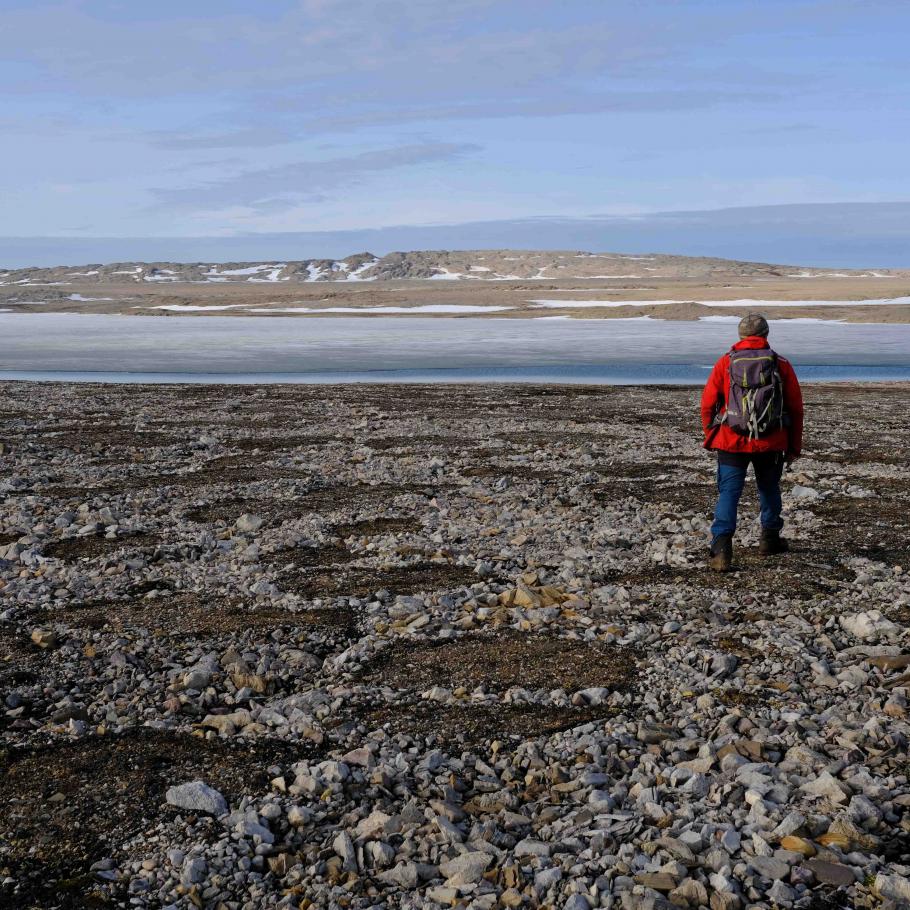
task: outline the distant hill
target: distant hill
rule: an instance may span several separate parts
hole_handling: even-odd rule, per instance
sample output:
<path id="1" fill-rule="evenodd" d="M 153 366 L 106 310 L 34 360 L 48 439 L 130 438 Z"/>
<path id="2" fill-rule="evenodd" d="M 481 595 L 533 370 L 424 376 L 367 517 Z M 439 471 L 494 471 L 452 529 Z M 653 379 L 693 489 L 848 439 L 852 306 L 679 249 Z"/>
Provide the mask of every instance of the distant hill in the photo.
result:
<path id="1" fill-rule="evenodd" d="M 133 262 L 0 270 L 0 286 L 155 283 L 287 283 L 434 280 L 475 281 L 598 280 L 704 279 L 756 277 L 776 278 L 841 276 L 848 277 L 885 277 L 889 270 L 868 271 L 816 269 L 714 258 L 654 254 L 642 255 L 572 251 L 537 251 L 477 250 L 473 251 L 429 251 L 395 252 L 378 257 L 366 252 L 339 259 L 218 263 Z"/>

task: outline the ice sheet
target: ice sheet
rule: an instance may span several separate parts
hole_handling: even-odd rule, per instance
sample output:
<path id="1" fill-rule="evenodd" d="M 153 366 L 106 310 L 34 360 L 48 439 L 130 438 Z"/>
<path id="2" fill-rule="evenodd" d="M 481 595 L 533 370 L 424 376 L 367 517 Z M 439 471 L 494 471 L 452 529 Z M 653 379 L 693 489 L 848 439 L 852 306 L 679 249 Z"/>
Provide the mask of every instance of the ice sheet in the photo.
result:
<path id="1" fill-rule="evenodd" d="M 736 339 L 735 324 L 695 321 L 669 324 L 656 319 L 619 320 L 479 318 L 429 319 L 418 316 L 305 318 L 234 315 L 190 319 L 92 314 L 24 313 L 0 313 L 0 370 L 153 371 L 199 373 L 264 373 L 330 370 L 346 374 L 358 370 L 518 367 L 557 365 L 648 364 L 712 364 Z M 845 324 L 828 322 L 796 323 L 786 320 L 772 324 L 771 344 L 798 366 L 808 364 L 910 366 L 910 324 Z"/>

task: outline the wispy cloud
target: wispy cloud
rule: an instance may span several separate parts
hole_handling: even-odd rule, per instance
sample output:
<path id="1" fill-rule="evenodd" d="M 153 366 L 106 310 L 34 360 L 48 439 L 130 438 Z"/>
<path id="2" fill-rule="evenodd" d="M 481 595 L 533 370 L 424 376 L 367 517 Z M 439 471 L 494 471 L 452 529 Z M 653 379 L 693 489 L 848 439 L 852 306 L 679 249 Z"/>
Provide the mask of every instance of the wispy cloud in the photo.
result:
<path id="1" fill-rule="evenodd" d="M 176 188 L 157 188 L 152 191 L 159 203 L 170 208 L 208 209 L 241 206 L 258 211 L 276 212 L 304 201 L 324 201 L 327 197 L 327 192 L 356 183 L 367 175 L 456 160 L 479 150 L 478 146 L 467 143 L 423 143 L 368 151 L 355 155 L 330 159 L 301 161 L 262 169 L 245 171 L 230 177 L 191 186 Z"/>
<path id="2" fill-rule="evenodd" d="M 149 131 L 146 136 L 151 145 L 162 149 L 173 150 L 220 149 L 266 147 L 290 143 L 299 137 L 293 131 L 261 125 L 232 131 L 212 132 L 194 129 L 173 129 Z"/>

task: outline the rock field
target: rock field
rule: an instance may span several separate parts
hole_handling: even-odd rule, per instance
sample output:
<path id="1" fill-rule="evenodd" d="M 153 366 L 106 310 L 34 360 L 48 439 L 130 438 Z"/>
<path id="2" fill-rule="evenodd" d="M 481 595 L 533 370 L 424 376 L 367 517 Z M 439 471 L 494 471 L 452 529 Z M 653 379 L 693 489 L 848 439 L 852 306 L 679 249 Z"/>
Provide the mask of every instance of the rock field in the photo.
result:
<path id="1" fill-rule="evenodd" d="M 700 448 L 696 389 L 496 386 L 116 386 L 0 382 L 0 907 L 35 907 L 554 908 L 892 908 L 910 906 L 910 639 L 910 477 L 907 472 L 910 390 L 900 386 L 808 387 L 806 455 L 785 477 L 788 556 L 758 557 L 755 494 L 745 497 L 734 574 L 714 576 L 705 567 L 714 462 Z"/>

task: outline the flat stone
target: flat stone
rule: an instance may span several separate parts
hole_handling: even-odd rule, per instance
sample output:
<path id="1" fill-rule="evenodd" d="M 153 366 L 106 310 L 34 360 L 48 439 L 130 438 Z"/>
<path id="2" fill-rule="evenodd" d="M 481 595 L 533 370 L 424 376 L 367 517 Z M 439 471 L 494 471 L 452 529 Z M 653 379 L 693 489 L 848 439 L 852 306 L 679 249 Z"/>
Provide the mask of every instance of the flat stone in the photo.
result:
<path id="1" fill-rule="evenodd" d="M 493 859 L 489 854 L 478 851 L 471 851 L 440 863 L 440 873 L 445 876 L 447 885 L 454 886 L 473 884 L 479 881 Z"/>
<path id="2" fill-rule="evenodd" d="M 167 803 L 183 810 L 206 813 L 217 817 L 225 814 L 228 810 L 228 805 L 224 796 L 218 791 L 197 780 L 172 787 L 167 790 L 165 796 Z"/>
<path id="3" fill-rule="evenodd" d="M 853 884 L 857 879 L 851 869 L 841 864 L 815 859 L 805 862 L 805 867 L 811 870 L 819 882 L 839 886 L 845 886 Z"/>
<path id="4" fill-rule="evenodd" d="M 789 874 L 790 867 L 787 863 L 772 856 L 756 856 L 749 859 L 749 865 L 763 878 L 773 880 L 779 880 L 784 878 Z"/>
<path id="5" fill-rule="evenodd" d="M 635 882 L 651 889 L 664 892 L 669 892 L 674 890 L 678 886 L 678 881 L 676 877 L 668 873 L 656 872 L 658 873 L 639 873 L 634 876 Z"/>

